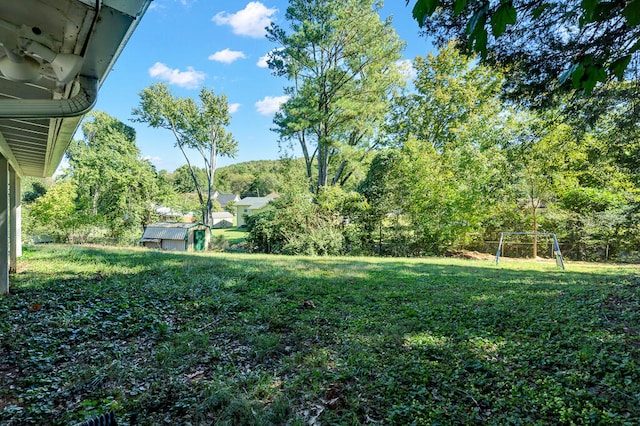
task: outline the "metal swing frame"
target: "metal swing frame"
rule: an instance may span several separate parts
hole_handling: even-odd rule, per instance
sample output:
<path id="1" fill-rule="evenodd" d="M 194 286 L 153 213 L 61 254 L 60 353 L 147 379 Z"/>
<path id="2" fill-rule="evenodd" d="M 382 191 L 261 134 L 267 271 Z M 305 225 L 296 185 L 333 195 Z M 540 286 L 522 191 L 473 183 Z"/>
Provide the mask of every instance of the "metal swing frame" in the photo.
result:
<path id="1" fill-rule="evenodd" d="M 559 245 L 557 238 L 555 233 L 524 232 L 501 232 L 500 237 L 499 245 L 497 250 L 495 263 L 498 265 L 500 256 L 502 251 L 503 244 L 503 240 L 505 235 L 534 235 L 553 238 L 553 253 L 556 260 L 556 265 L 564 270 L 565 270 L 565 266 L 564 261 Z"/>

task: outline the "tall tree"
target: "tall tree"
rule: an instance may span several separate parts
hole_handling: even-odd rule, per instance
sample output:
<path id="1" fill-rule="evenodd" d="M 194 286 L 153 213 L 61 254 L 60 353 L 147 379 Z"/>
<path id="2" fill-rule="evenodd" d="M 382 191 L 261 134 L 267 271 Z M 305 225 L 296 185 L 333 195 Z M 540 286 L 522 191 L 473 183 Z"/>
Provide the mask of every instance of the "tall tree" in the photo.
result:
<path id="1" fill-rule="evenodd" d="M 412 136 L 425 143 L 429 143 L 435 148 L 441 150 L 469 139 L 460 137 L 461 131 L 471 135 L 468 129 L 473 128 L 477 137 L 474 142 L 478 144 L 486 144 L 488 139 L 494 139 L 491 127 L 499 127 L 505 119 L 497 117 L 503 106 L 498 98 L 501 88 L 502 74 L 486 66 L 474 66 L 471 58 L 458 52 L 453 43 L 449 43 L 440 49 L 437 55 L 430 54 L 426 58 L 417 57 L 413 63 L 416 71 L 415 92 L 397 97 L 387 131 L 395 143 L 402 143 Z"/>
<path id="2" fill-rule="evenodd" d="M 593 0 L 416 0 L 412 13 L 428 34 L 435 35 L 440 42 L 453 37 L 460 41 L 460 47 L 465 50 L 478 52 L 485 60 L 510 66 L 510 71 L 507 75 L 511 88 L 526 95 L 532 100 L 563 83 L 589 93 L 598 83 L 614 77 L 623 79 L 628 68 L 633 68 L 634 74 L 630 72 L 625 75 L 636 80 L 640 55 L 640 0 L 601 1 Z"/>
<path id="3" fill-rule="evenodd" d="M 175 139 L 175 144 L 181 151 L 188 165 L 200 202 L 203 207 L 203 223 L 212 224 L 214 181 L 218 155 L 228 157 L 234 157 L 237 152 L 237 142 L 231 134 L 226 129 L 230 122 L 230 117 L 227 100 L 225 95 L 216 96 L 214 91 L 202 88 L 199 94 L 199 104 L 191 98 L 180 98 L 173 95 L 169 90 L 166 84 L 158 83 L 150 86 L 139 93 L 140 97 L 139 107 L 133 109 L 134 121 L 146 123 L 155 128 L 162 128 L 172 131 Z M 204 164 L 207 176 L 206 188 L 203 188 L 197 177 L 196 170 L 188 154 L 189 149 L 196 151 Z"/>
<path id="4" fill-rule="evenodd" d="M 511 127 L 509 123 L 511 112 L 503 106 L 499 98 L 502 75 L 486 66 L 473 64 L 474 59 L 461 54 L 450 44 L 443 47 L 438 54 L 416 59 L 414 66 L 416 70 L 415 92 L 399 97 L 388 124 L 388 133 L 400 148 L 394 162 L 392 180 L 398 188 L 392 191 L 402 194 L 398 208 L 405 214 L 422 246 L 432 252 L 441 252 L 445 247 L 464 243 L 470 234 L 481 229 L 483 221 L 491 212 L 486 208 L 503 195 L 506 175 L 504 158 L 499 148 L 509 140 Z"/>
<path id="5" fill-rule="evenodd" d="M 389 20 L 382 22 L 378 14 L 381 3 L 374 0 L 357 1 L 325 0 L 292 0 L 285 15 L 290 27 L 288 31 L 274 23 L 268 30 L 267 38 L 281 47 L 272 52 L 269 64 L 276 74 L 287 77 L 293 85 L 285 90 L 290 97 L 275 117 L 276 130 L 284 141 L 294 141 L 299 144 L 305 159 L 307 175 L 310 181 L 316 177 L 315 189 L 330 185 L 344 185 L 353 171 L 353 165 L 363 160 L 366 151 L 374 146 L 379 124 L 387 110 L 391 94 L 404 82 L 396 64 L 404 45 L 394 31 Z M 312 172 L 315 164 L 317 176 Z"/>
<path id="6" fill-rule="evenodd" d="M 154 167 L 147 161 L 139 158 L 140 152 L 135 143 L 135 129 L 101 111 L 95 111 L 90 114 L 82 124 L 83 140 L 73 140 L 66 153 L 70 166 L 69 173 L 76 185 L 80 210 L 84 204 L 95 221 L 104 220 L 114 237 L 118 237 L 129 226 L 144 224 L 148 221 L 152 202 L 160 195 L 160 182 Z"/>

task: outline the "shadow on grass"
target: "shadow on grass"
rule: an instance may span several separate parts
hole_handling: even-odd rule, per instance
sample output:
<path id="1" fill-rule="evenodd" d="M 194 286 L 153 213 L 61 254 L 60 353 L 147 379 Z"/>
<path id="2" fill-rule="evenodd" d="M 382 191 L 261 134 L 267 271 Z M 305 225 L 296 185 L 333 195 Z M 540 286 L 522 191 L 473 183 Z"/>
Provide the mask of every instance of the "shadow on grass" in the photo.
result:
<path id="1" fill-rule="evenodd" d="M 193 255 L 151 251 L 52 246 L 26 251 L 25 270 L 14 277 L 12 296 L 0 300 L 0 382 L 0 424 L 72 423 L 108 409 L 115 410 L 122 424 L 213 424 L 305 424 L 314 420 L 326 424 L 382 422 L 386 424 L 435 423 L 619 423 L 640 419 L 638 284 L 633 276 L 608 271 L 602 273 L 558 272 L 544 265 L 525 270 L 497 268 L 488 263 L 439 260 L 411 261 L 376 259 L 312 258 L 239 255 Z"/>

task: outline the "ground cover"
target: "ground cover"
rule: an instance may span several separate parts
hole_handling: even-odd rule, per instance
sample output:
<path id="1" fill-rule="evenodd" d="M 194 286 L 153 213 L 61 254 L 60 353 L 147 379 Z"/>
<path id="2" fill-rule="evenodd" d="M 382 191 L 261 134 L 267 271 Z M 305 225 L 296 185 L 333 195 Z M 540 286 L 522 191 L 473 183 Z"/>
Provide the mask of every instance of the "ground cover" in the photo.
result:
<path id="1" fill-rule="evenodd" d="M 227 241 L 230 246 L 236 245 L 244 242 L 248 233 L 245 229 L 233 227 L 230 228 L 212 229 L 212 238 L 223 238 Z"/>
<path id="2" fill-rule="evenodd" d="M 126 249 L 50 245 L 26 249 L 12 284 L 12 295 L 0 299 L 0 425 L 72 424 L 111 408 L 121 424 L 365 424 L 638 424 L 640 420 L 640 278 L 638 268 L 571 263 L 564 273 L 548 262 L 482 261 L 450 259 L 313 258 L 221 253 L 193 254 Z"/>

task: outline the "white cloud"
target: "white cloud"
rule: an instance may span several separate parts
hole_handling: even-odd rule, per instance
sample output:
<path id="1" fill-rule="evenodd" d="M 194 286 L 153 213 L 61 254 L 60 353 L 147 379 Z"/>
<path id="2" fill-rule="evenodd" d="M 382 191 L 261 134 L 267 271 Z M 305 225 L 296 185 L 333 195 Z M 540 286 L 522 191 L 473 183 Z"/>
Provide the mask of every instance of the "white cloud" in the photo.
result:
<path id="1" fill-rule="evenodd" d="M 158 156 L 155 156 L 146 155 L 141 157 L 141 159 L 145 161 L 148 161 L 157 167 L 159 167 L 163 162 L 162 158 Z"/>
<path id="2" fill-rule="evenodd" d="M 289 96 L 281 96 L 277 97 L 267 96 L 263 99 L 258 101 L 254 104 L 256 108 L 257 112 L 263 115 L 271 115 L 278 111 L 281 105 L 286 102 L 289 98 Z"/>
<path id="3" fill-rule="evenodd" d="M 260 57 L 256 65 L 261 68 L 268 68 L 268 64 L 267 61 L 269 58 L 269 54 L 267 54 L 265 55 Z"/>
<path id="4" fill-rule="evenodd" d="M 228 13 L 225 11 L 217 13 L 212 19 L 217 25 L 230 25 L 234 34 L 243 35 L 255 38 L 260 38 L 265 36 L 266 32 L 265 28 L 271 24 L 271 16 L 276 13 L 278 9 L 272 8 L 268 8 L 263 4 L 257 1 L 253 1 L 248 3 L 245 8 L 235 13 Z"/>
<path id="5" fill-rule="evenodd" d="M 187 71 L 181 71 L 178 69 L 172 69 L 160 62 L 156 62 L 149 70 L 149 75 L 152 77 L 169 82 L 169 84 L 173 84 L 190 89 L 197 88 L 204 82 L 206 76 L 204 72 L 197 71 L 192 67 L 187 67 Z"/>
<path id="6" fill-rule="evenodd" d="M 396 66 L 398 70 L 405 79 L 412 81 L 417 77 L 417 72 L 413 65 L 412 61 L 409 59 L 400 60 L 396 61 Z"/>
<path id="7" fill-rule="evenodd" d="M 268 68 L 268 65 L 267 61 L 277 53 L 285 49 L 281 48 L 275 48 L 277 49 L 273 49 L 263 56 L 259 58 L 258 62 L 256 64 L 258 67 L 263 68 Z"/>
<path id="8" fill-rule="evenodd" d="M 240 103 L 230 103 L 232 104 L 228 104 L 228 110 L 229 114 L 232 114 L 238 111 L 241 105 Z"/>
<path id="9" fill-rule="evenodd" d="M 229 64 L 233 62 L 238 59 L 246 58 L 246 55 L 241 51 L 233 51 L 227 48 L 223 50 L 216 52 L 208 57 L 209 60 L 211 60 Z"/>

